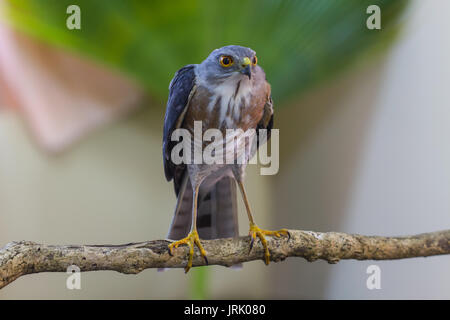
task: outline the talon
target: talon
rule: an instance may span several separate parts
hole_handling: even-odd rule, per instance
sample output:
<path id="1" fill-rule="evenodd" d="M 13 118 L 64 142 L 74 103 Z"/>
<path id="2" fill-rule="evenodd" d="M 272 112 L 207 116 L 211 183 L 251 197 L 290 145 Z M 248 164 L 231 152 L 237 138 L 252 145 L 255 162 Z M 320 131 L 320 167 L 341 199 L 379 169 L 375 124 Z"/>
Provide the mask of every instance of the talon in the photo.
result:
<path id="1" fill-rule="evenodd" d="M 186 273 L 191 269 L 193 260 L 194 250 L 194 246 L 196 245 L 199 249 L 202 256 L 205 260 L 206 264 L 208 264 L 208 261 L 206 257 L 206 252 L 203 248 L 200 241 L 198 234 L 199 233 L 195 230 L 191 232 L 186 237 L 180 240 L 173 242 L 168 246 L 169 248 L 169 253 L 172 257 L 173 255 L 173 248 L 177 248 L 180 245 L 185 244 L 189 246 L 188 262 L 185 268 L 185 273 Z"/>
<path id="2" fill-rule="evenodd" d="M 264 261 L 265 265 L 269 265 L 270 263 L 270 253 L 266 254 L 266 252 L 264 256 Z"/>
<path id="3" fill-rule="evenodd" d="M 290 235 L 291 236 L 289 231 L 286 229 L 281 229 L 276 232 L 280 235 L 279 236 L 283 235 L 287 235 L 288 237 L 288 239 L 290 239 Z"/>
<path id="4" fill-rule="evenodd" d="M 253 247 L 255 238 L 252 236 L 251 239 L 250 248 L 249 249 L 249 253 L 250 253 Z"/>
<path id="5" fill-rule="evenodd" d="M 251 240 L 249 254 L 251 250 L 252 250 L 256 236 L 259 238 L 263 246 L 264 250 L 264 261 L 267 266 L 270 262 L 270 254 L 269 250 L 265 236 L 270 236 L 281 237 L 282 234 L 287 235 L 289 236 L 288 241 L 290 238 L 290 234 L 288 230 L 286 229 L 282 229 L 275 231 L 261 230 L 258 226 L 253 223 L 250 224 L 250 229 L 249 233 L 252 238 Z"/>

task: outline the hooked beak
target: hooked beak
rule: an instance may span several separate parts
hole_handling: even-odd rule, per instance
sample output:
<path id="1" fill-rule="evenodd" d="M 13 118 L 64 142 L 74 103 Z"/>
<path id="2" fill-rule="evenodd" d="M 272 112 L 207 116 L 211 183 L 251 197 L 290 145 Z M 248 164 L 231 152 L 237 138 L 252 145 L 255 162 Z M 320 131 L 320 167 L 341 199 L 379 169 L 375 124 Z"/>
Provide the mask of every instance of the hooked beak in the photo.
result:
<path id="1" fill-rule="evenodd" d="M 241 67 L 240 73 L 241 73 L 248 76 L 249 79 L 251 79 L 251 60 L 247 57 L 246 56 L 243 60 L 242 65 L 242 69 Z"/>

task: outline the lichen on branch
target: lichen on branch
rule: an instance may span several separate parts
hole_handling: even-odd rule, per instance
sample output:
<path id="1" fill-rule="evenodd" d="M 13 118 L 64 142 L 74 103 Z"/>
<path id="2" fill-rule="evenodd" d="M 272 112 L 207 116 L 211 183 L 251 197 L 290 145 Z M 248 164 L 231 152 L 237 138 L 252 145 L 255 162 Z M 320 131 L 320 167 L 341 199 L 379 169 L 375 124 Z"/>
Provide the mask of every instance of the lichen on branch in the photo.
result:
<path id="1" fill-rule="evenodd" d="M 187 262 L 188 248 L 184 246 L 175 249 L 172 257 L 168 250 L 169 240 L 155 240 L 145 242 L 120 245 L 46 245 L 28 241 L 12 242 L 0 249 L 0 289 L 23 275 L 44 272 L 65 272 L 70 265 L 77 265 L 82 272 L 90 271 L 111 270 L 127 274 L 136 274 L 147 268 L 184 268 Z M 450 230 L 400 237 L 366 236 L 333 232 L 324 233 L 311 231 L 289 230 L 291 237 L 267 237 L 272 261 L 278 262 L 289 257 L 302 257 L 309 261 L 320 259 L 335 263 L 342 259 L 371 260 L 387 260 L 450 254 Z M 208 240 L 202 240 L 203 246 L 207 253 L 209 265 L 231 266 L 239 263 L 264 259 L 264 252 L 259 240 L 249 253 L 250 237 L 235 238 Z M 205 262 L 196 249 L 192 266 L 204 266 Z"/>

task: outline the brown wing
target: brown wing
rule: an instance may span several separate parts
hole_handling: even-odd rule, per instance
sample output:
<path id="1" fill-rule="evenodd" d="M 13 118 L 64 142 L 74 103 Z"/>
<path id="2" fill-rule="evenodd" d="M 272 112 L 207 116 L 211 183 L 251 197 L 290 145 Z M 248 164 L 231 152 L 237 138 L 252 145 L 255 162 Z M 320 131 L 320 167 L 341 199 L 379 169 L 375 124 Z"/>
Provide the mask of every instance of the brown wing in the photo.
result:
<path id="1" fill-rule="evenodd" d="M 269 140 L 271 135 L 271 131 L 273 127 L 273 103 L 272 98 L 270 94 L 270 86 L 269 88 L 269 94 L 265 104 L 263 114 L 261 119 L 258 123 L 257 128 L 257 145 L 259 148 L 260 144 L 267 142 L 260 140 L 259 132 L 259 129 L 267 129 L 267 141 Z"/>

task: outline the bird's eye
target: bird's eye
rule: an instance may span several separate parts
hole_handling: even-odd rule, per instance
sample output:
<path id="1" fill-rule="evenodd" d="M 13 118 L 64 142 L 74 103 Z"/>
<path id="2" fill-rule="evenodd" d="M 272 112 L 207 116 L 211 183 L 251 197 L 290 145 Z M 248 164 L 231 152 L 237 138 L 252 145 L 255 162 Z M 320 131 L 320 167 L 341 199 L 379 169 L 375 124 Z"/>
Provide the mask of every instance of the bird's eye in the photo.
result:
<path id="1" fill-rule="evenodd" d="M 220 60 L 220 64 L 224 67 L 231 67 L 229 66 L 233 65 L 233 58 L 230 56 L 229 56 L 223 55 L 225 56 L 221 56 L 219 62 Z"/>
<path id="2" fill-rule="evenodd" d="M 257 64 L 257 58 L 255 55 L 252 60 L 252 64 L 255 65 Z"/>

